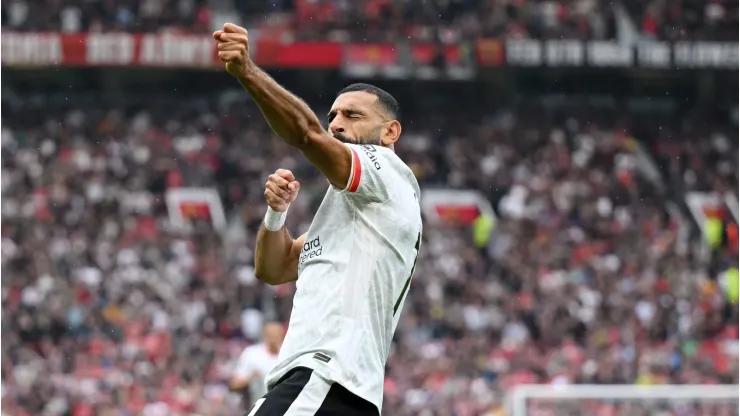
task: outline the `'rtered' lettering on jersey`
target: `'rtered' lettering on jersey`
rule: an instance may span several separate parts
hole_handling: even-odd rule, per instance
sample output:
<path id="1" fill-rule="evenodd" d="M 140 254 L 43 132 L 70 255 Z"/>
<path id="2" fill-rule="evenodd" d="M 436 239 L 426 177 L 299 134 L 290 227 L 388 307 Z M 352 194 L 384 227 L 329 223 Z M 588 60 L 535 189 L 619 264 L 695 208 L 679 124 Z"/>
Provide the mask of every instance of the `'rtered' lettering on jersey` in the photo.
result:
<path id="1" fill-rule="evenodd" d="M 300 261 L 301 264 L 305 262 L 306 260 L 321 256 L 323 249 L 320 240 L 320 236 L 316 236 L 313 240 L 305 240 L 301 254 Z"/>

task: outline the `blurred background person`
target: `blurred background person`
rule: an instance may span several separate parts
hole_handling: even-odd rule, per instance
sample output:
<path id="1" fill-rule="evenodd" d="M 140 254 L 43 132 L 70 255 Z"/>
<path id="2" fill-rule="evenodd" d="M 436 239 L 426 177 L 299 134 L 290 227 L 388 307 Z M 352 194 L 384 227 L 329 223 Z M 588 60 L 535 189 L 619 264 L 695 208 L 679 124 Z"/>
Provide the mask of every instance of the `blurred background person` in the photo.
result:
<path id="1" fill-rule="evenodd" d="M 285 334 L 283 324 L 276 322 L 269 322 L 264 325 L 262 338 L 262 342 L 245 348 L 239 357 L 229 384 L 230 390 L 243 395 L 246 410 L 252 407 L 256 401 L 266 393 L 264 378 L 276 364 L 281 345 Z"/>

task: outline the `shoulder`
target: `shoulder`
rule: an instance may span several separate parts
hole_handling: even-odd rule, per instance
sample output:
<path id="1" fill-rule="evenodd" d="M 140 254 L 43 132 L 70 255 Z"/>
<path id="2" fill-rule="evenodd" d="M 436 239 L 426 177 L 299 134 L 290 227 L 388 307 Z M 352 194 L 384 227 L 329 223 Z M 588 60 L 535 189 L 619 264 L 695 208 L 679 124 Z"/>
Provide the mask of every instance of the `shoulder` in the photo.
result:
<path id="1" fill-rule="evenodd" d="M 255 354 L 259 352 L 261 348 L 261 344 L 255 344 L 245 348 L 242 353 L 243 356 L 248 357 L 254 356 Z"/>
<path id="2" fill-rule="evenodd" d="M 387 172 L 410 170 L 408 167 L 394 151 L 388 148 L 379 145 L 359 144 L 347 144 L 352 152 L 355 163 L 361 162 L 362 166 L 366 169 L 372 170 L 382 174 Z"/>
<path id="3" fill-rule="evenodd" d="M 376 145 L 358 144 L 347 144 L 352 154 L 352 161 L 351 172 L 346 191 L 356 201 L 385 203 L 406 194 L 418 193 L 418 186 L 415 176 L 411 170 L 392 149 Z"/>

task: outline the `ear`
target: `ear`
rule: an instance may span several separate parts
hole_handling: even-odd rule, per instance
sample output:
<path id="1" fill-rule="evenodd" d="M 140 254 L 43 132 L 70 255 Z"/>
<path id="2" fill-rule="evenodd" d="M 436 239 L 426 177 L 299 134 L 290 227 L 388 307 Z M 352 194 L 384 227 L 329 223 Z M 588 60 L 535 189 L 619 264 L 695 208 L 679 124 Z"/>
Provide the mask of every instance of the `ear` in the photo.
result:
<path id="1" fill-rule="evenodd" d="M 390 146 L 397 142 L 402 132 L 402 128 L 400 122 L 396 120 L 392 120 L 384 127 L 381 136 L 381 144 L 384 146 Z"/>

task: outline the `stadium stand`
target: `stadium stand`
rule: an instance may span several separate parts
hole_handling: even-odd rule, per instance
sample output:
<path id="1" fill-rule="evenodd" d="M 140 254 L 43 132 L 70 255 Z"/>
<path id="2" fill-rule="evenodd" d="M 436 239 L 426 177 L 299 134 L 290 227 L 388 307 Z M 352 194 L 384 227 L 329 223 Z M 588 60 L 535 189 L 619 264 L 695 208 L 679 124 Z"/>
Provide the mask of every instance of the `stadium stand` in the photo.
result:
<path id="1" fill-rule="evenodd" d="M 2 416 L 61 415 L 234 415 L 245 409 L 226 384 L 241 349 L 258 341 L 261 321 L 289 319 L 295 286 L 267 287 L 254 278 L 254 237 L 266 210 L 262 195 L 265 178 L 279 166 L 293 170 L 303 187 L 286 223 L 295 234 L 306 230 L 327 184 L 307 162 L 275 137 L 216 60 L 209 32 L 228 15 L 249 24 L 252 58 L 324 114 L 336 90 L 358 78 L 387 86 L 404 107 L 404 134 L 397 150 L 417 175 L 427 202 L 421 254 L 386 369 L 384 416 L 521 416 L 506 412 L 507 398 L 520 384 L 646 386 L 669 385 L 738 385 L 738 246 L 737 1 L 454 1 L 199 0 L 47 1 L 10 0 L 2 2 L 2 369 Z M 616 400 L 605 398 L 567 402 L 530 400 L 526 411 L 534 415 L 736 415 L 737 400 Z M 196 200 L 175 202 L 174 194 L 195 189 Z"/>
<path id="2" fill-rule="evenodd" d="M 3 350 L 4 405 L 13 414 L 104 414 L 120 408 L 135 414 L 233 414 L 237 405 L 225 387 L 228 372 L 245 342 L 254 342 L 263 318 L 288 318 L 292 288 L 258 285 L 251 266 L 251 251 L 262 211 L 261 182 L 275 165 L 293 169 L 304 183 L 301 199 L 291 210 L 290 226 L 304 230 L 325 184 L 305 162 L 274 141 L 252 109 L 238 104 L 221 114 L 187 101 L 176 106 L 151 104 L 132 110 L 115 107 L 49 109 L 4 106 L 3 147 Z M 479 115 L 475 124 L 446 119 L 445 125 L 467 125 L 462 131 L 409 129 L 401 151 L 424 185 L 479 189 L 497 203 L 498 221 L 490 243 L 476 248 L 468 229 L 451 224 L 427 225 L 417 273 L 387 368 L 386 414 L 475 414 L 501 406 L 505 389 L 520 383 L 545 382 L 590 383 L 737 383 L 737 307 L 711 268 L 737 267 L 737 251 L 720 254 L 710 261 L 693 251 L 676 251 L 679 225 L 664 205 L 667 190 L 652 185 L 635 167 L 635 141 L 628 128 L 594 122 L 585 110 L 566 118 L 513 108 Z M 247 232 L 221 236 L 202 226 L 193 236 L 168 231 L 164 190 L 181 186 L 218 187 L 228 212 L 238 212 Z M 678 152 L 690 152 L 700 159 L 686 165 L 701 179 L 711 171 L 712 152 L 696 154 L 688 141 L 675 143 Z M 730 165 L 731 186 L 737 186 L 737 159 Z"/>
<path id="3" fill-rule="evenodd" d="M 418 40 L 440 40 L 447 43 L 480 37 L 520 37 L 544 39 L 615 39 L 620 12 L 615 8 L 618 3 L 596 0 L 522 2 L 505 0 L 425 1 L 418 0 L 397 2 L 382 0 L 354 1 L 349 2 L 299 0 L 263 2 L 233 1 L 233 13 L 243 19 L 269 25 L 288 25 L 300 39 L 350 39 L 358 41 L 385 41 L 403 38 Z M 209 31 L 212 27 L 211 19 L 218 8 L 211 2 L 200 0 L 136 0 L 121 2 L 74 2 L 13 0 L 2 5 L 2 23 L 4 28 L 28 31 L 57 31 L 65 33 L 88 32 L 151 32 L 165 30 Z M 623 2 L 626 15 L 641 34 L 651 39 L 674 40 L 737 40 L 737 1 L 689 1 L 669 3 L 658 1 L 627 1 Z"/>
<path id="4" fill-rule="evenodd" d="M 263 25 L 288 27 L 302 40 L 347 39 L 358 41 L 387 41 L 402 38 L 417 40 L 438 40 L 448 43 L 480 37 L 520 37 L 542 39 L 614 39 L 616 35 L 620 15 L 629 20 L 645 39 L 673 40 L 737 40 L 738 14 L 737 1 L 693 1 L 673 2 L 628 0 L 619 3 L 596 0 L 523 2 L 498 0 L 494 1 L 469 0 L 463 1 L 410 1 L 396 2 L 380 0 L 346 2 L 298 0 L 294 2 L 283 1 L 263 2 L 234 1 L 233 13 L 245 20 Z M 122 2 L 68 2 L 54 1 L 34 2 L 34 12 L 30 13 L 31 1 L 13 0 L 2 5 L 2 24 L 4 28 L 27 31 L 57 31 L 65 33 L 90 32 L 152 32 L 164 30 L 211 31 L 215 7 L 209 2 L 198 0 L 137 0 Z"/>

